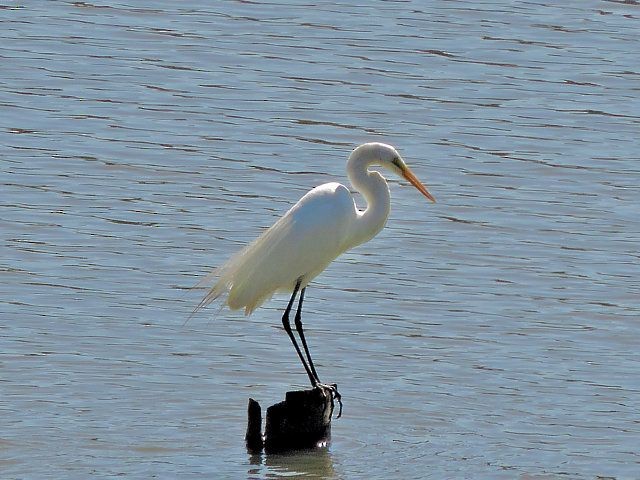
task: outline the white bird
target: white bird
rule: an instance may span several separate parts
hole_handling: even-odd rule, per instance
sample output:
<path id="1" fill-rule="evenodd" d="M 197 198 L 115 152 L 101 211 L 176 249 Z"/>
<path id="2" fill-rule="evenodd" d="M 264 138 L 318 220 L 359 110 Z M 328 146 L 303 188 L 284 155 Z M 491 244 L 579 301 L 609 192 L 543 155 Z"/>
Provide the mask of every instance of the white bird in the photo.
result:
<path id="1" fill-rule="evenodd" d="M 278 291 L 293 292 L 282 319 L 284 328 L 291 340 L 313 386 L 328 387 L 339 401 L 340 397 L 335 385 L 328 386 L 320 383 L 304 336 L 301 319 L 301 309 L 307 285 L 342 253 L 373 238 L 385 226 L 390 210 L 390 195 L 387 182 L 379 172 L 369 168 L 378 166 L 406 179 L 431 201 L 436 202 L 434 198 L 406 165 L 402 158 L 392 146 L 380 143 L 366 143 L 353 150 L 347 162 L 347 175 L 353 187 L 363 195 L 367 203 L 366 210 L 359 210 L 348 188 L 338 183 L 328 183 L 315 187 L 306 194 L 286 213 L 252 243 L 244 248 L 211 274 L 217 281 L 197 307 L 195 312 L 226 293 L 226 306 L 234 310 L 244 308 L 245 314 L 250 314 Z M 289 315 L 298 292 L 300 292 L 295 321 L 295 325 L 306 355 L 305 359 L 291 329 Z"/>

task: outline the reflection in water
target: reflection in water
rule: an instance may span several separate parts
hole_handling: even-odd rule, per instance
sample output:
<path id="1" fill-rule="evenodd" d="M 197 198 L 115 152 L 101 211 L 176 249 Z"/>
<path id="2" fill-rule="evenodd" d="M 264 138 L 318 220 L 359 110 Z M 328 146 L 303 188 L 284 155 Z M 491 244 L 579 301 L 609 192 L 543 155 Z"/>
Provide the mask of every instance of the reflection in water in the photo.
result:
<path id="1" fill-rule="evenodd" d="M 267 454 L 253 455 L 250 458 L 250 463 L 253 467 L 248 470 L 248 479 L 278 477 L 292 477 L 296 476 L 314 478 L 326 478 L 328 479 L 336 477 L 331 453 L 328 448 L 319 448 L 314 450 L 295 452 L 285 454 L 265 455 Z"/>

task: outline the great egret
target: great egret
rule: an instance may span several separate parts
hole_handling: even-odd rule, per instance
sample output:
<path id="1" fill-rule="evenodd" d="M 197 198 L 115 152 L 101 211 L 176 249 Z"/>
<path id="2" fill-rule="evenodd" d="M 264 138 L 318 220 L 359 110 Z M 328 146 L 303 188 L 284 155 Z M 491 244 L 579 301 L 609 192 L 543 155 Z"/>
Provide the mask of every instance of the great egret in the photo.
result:
<path id="1" fill-rule="evenodd" d="M 336 258 L 346 251 L 373 238 L 385 226 L 390 210 L 390 195 L 387 182 L 381 174 L 369 167 L 379 166 L 406 179 L 431 201 L 436 202 L 434 198 L 406 165 L 402 158 L 392 146 L 380 143 L 366 143 L 353 150 L 347 162 L 347 175 L 353 187 L 363 195 L 368 205 L 364 211 L 359 210 L 348 188 L 338 183 L 328 183 L 315 187 L 302 197 L 288 212 L 250 244 L 212 273 L 217 280 L 195 311 L 205 306 L 227 292 L 226 305 L 232 309 L 244 308 L 246 316 L 250 314 L 277 291 L 293 292 L 282 317 L 283 325 L 304 367 L 313 387 L 328 387 L 336 399 L 341 401 L 336 386 L 321 384 L 309 351 L 302 327 L 301 310 L 307 285 Z M 306 355 L 305 359 L 291 329 L 289 315 L 298 292 L 300 293 L 295 318 L 295 326 Z"/>

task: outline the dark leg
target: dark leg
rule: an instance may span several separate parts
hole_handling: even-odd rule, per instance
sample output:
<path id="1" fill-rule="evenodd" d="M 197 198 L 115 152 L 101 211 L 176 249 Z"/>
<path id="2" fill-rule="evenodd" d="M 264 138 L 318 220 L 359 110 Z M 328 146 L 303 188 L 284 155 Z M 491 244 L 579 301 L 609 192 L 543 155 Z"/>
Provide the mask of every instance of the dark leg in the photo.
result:
<path id="1" fill-rule="evenodd" d="M 301 318 L 301 311 L 306 289 L 306 287 L 301 290 L 299 300 L 298 307 L 295 318 L 295 326 L 302 343 L 308 362 L 309 367 L 313 376 L 312 382 L 312 386 L 327 389 L 331 392 L 332 397 L 339 402 L 339 412 L 336 418 L 340 418 L 342 411 L 342 407 L 341 396 L 337 389 L 337 385 L 333 384 L 329 385 L 321 383 L 312 360 L 304 334 Z M 306 372 L 309 373 L 309 368 Z"/>
<path id="2" fill-rule="evenodd" d="M 302 323 L 301 318 L 301 311 L 305 293 L 306 287 L 300 291 L 298 307 L 295 318 L 295 326 L 302 343 L 310 369 L 315 379 L 316 383 L 319 383 L 319 378 L 309 351 L 307 343 L 304 335 Z"/>
<path id="3" fill-rule="evenodd" d="M 289 315 L 295 299 L 300 287 L 300 279 L 295 286 L 290 300 L 282 318 L 283 326 L 295 348 L 298 355 L 308 375 L 313 387 L 317 386 L 317 376 L 310 369 L 303 355 L 293 334 L 290 326 Z"/>

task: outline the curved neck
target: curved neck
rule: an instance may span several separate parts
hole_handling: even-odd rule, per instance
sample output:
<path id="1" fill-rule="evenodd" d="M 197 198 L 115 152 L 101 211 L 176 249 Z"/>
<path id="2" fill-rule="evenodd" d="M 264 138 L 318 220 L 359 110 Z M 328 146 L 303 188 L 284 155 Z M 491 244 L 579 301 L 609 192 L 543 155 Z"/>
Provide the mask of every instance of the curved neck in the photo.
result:
<path id="1" fill-rule="evenodd" d="M 352 153 L 347 163 L 347 174 L 352 186 L 363 195 L 367 203 L 367 208 L 363 211 L 358 211 L 356 220 L 352 228 L 349 248 L 356 246 L 369 240 L 373 237 L 385 226 L 390 210 L 390 193 L 386 180 L 378 171 L 369 171 L 368 168 L 376 163 L 370 156 L 364 156 L 357 150 Z"/>

